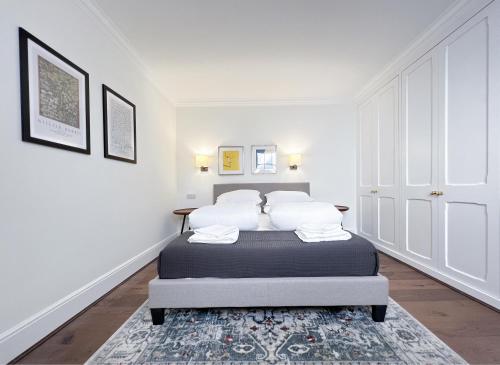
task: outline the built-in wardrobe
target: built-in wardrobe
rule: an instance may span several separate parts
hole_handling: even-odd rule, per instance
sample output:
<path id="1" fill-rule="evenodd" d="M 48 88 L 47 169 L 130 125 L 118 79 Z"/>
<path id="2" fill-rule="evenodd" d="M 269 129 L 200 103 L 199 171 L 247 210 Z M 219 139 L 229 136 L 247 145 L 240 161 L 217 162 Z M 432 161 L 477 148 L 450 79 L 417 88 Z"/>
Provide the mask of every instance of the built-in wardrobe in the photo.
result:
<path id="1" fill-rule="evenodd" d="M 415 267 L 420 270 L 493 306 L 500 308 L 500 52 L 500 0 L 496 0 L 463 24 L 402 65 L 363 98 L 358 107 L 359 126 L 358 175 L 358 233 L 370 240 L 382 251 Z"/>

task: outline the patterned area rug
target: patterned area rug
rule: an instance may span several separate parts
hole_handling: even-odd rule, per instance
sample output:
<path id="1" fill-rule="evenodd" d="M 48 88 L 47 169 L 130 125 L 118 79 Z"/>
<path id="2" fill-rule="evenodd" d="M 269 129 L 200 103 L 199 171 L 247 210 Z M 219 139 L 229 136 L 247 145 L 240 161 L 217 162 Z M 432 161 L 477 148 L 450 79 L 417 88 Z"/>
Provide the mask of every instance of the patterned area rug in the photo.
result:
<path id="1" fill-rule="evenodd" d="M 129 364 L 226 365 L 287 364 L 296 365 L 373 364 L 465 364 L 465 361 L 391 299 L 385 323 L 376 323 L 372 321 L 369 307 L 325 308 L 259 308 L 239 309 L 171 310 L 167 311 L 164 325 L 153 327 L 147 302 L 88 360 L 87 364 Z"/>

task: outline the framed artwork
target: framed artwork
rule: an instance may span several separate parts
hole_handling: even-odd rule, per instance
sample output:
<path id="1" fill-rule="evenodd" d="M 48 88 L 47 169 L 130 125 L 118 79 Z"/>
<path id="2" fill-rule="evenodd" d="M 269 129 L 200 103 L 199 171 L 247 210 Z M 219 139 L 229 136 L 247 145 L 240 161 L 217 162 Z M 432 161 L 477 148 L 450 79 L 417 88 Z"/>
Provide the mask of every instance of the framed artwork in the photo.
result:
<path id="1" fill-rule="evenodd" d="M 136 106 L 129 101 L 107 86 L 103 84 L 102 88 L 103 96 L 103 110 L 104 144 L 104 157 L 121 161 L 137 164 L 136 133 Z"/>
<path id="2" fill-rule="evenodd" d="M 273 174 L 277 172 L 277 145 L 252 145 L 251 149 L 252 151 L 252 174 Z"/>
<path id="3" fill-rule="evenodd" d="M 22 140 L 81 153 L 90 154 L 90 125 L 89 102 L 89 76 L 86 72 L 24 29 L 19 27 L 20 72 L 22 127 Z"/>
<path id="4" fill-rule="evenodd" d="M 218 167 L 219 175 L 240 175 L 244 174 L 244 146 L 219 146 L 218 153 Z"/>

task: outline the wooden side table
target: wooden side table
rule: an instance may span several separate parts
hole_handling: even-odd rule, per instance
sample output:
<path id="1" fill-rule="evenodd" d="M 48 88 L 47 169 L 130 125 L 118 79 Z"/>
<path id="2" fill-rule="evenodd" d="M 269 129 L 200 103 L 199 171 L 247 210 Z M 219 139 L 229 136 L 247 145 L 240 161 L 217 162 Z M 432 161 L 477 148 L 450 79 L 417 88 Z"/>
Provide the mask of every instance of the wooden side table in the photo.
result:
<path id="1" fill-rule="evenodd" d="M 183 209 L 178 209 L 173 211 L 173 214 L 178 215 L 182 215 L 183 217 L 181 232 L 181 234 L 183 233 L 186 219 L 186 216 L 190 214 L 192 212 L 198 208 L 181 208 Z"/>
<path id="2" fill-rule="evenodd" d="M 350 207 L 342 205 L 335 205 L 335 206 L 339 211 L 343 213 L 349 210 L 350 208 Z"/>
<path id="3" fill-rule="evenodd" d="M 348 206 L 340 205 L 335 205 L 336 208 L 343 214 L 350 209 Z M 343 223 L 341 223 L 341 227 L 343 227 Z"/>

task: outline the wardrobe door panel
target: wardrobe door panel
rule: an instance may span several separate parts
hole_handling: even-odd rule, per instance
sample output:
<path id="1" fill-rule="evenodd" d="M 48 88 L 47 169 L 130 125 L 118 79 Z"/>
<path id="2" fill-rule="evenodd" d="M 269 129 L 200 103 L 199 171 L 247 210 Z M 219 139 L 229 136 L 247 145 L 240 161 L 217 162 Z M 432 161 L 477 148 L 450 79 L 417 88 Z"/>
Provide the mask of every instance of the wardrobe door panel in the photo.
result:
<path id="1" fill-rule="evenodd" d="M 406 249 L 414 255 L 426 260 L 432 260 L 433 252 L 433 226 L 432 222 L 433 212 L 433 205 L 430 200 L 416 199 L 408 199 L 406 204 L 407 220 L 407 229 L 406 233 L 407 239 L 407 244 Z"/>
<path id="2" fill-rule="evenodd" d="M 377 129 L 377 147 L 376 160 L 377 172 L 375 177 L 376 181 L 376 215 L 375 222 L 377 225 L 377 241 L 382 245 L 395 249 L 399 247 L 399 228 L 396 219 L 399 213 L 399 160 L 397 156 L 399 149 L 398 139 L 399 135 L 399 77 L 396 77 L 378 91 L 377 96 L 378 118 Z"/>
<path id="3" fill-rule="evenodd" d="M 405 121 L 406 132 L 405 136 L 406 140 L 406 166 L 407 184 L 417 186 L 430 186 L 432 183 L 432 159 L 433 145 L 432 141 L 433 133 L 433 69 L 432 58 L 429 58 L 410 71 L 406 75 L 406 83 L 405 94 L 406 106 Z"/>
<path id="4" fill-rule="evenodd" d="M 437 199 L 436 195 L 431 193 L 436 190 L 438 180 L 437 157 L 437 81 L 436 77 L 437 69 L 436 56 L 434 52 L 430 52 L 406 69 L 403 73 L 403 108 L 402 119 L 403 166 L 402 209 L 403 216 L 402 223 L 403 253 L 413 259 L 430 267 L 437 267 L 438 248 Z"/>
<path id="5" fill-rule="evenodd" d="M 395 253 L 427 272 L 460 289 L 499 308 L 500 296 L 500 66 L 500 0 L 492 2 L 446 37 L 435 44 L 402 71 L 394 89 L 388 86 L 378 90 L 376 136 L 372 142 L 376 160 L 371 167 L 374 171 L 376 187 L 359 198 L 367 217 L 375 213 L 375 218 L 364 229 L 369 230 L 379 247 L 389 253 Z"/>
<path id="6" fill-rule="evenodd" d="M 439 48 L 440 72 L 440 102 L 439 177 L 439 189 L 443 194 L 439 196 L 440 256 L 440 268 L 448 275 L 473 288 L 495 295 L 499 294 L 500 277 L 499 196 L 499 154 L 500 93 L 498 68 L 500 58 L 500 3 L 493 3 L 490 7 L 477 15 L 443 41 Z"/>
<path id="7" fill-rule="evenodd" d="M 396 234 L 397 230 L 396 225 L 396 199 L 391 197 L 378 197 L 378 222 L 379 226 L 378 233 L 378 238 L 381 243 L 386 244 L 393 246 L 396 244 Z"/>
<path id="8" fill-rule="evenodd" d="M 445 47 L 445 59 L 446 105 L 446 141 L 446 183 L 455 185 L 485 184 L 488 171 L 487 151 L 488 143 L 488 102 L 488 26 L 485 18 L 467 31 L 456 38 Z"/>
<path id="9" fill-rule="evenodd" d="M 360 233 L 368 238 L 374 239 L 377 236 L 376 231 L 377 225 L 375 221 L 376 217 L 375 213 L 374 188 L 375 183 L 374 178 L 376 171 L 376 164 L 375 154 L 377 142 L 376 136 L 377 112 L 377 107 L 376 98 L 372 97 L 359 108 L 359 164 L 358 205 L 359 209 L 358 216 L 358 224 Z"/>
<path id="10" fill-rule="evenodd" d="M 375 111 L 376 106 L 374 101 L 368 101 L 359 109 L 359 134 L 360 138 L 359 143 L 359 154 L 360 158 L 359 161 L 360 165 L 359 170 L 359 186 L 370 188 L 373 186 L 373 175 L 375 170 L 373 169 L 374 159 L 373 155 L 374 149 L 374 141 L 376 110 Z"/>
<path id="11" fill-rule="evenodd" d="M 370 195 L 362 195 L 359 197 L 360 221 L 359 225 L 360 227 L 360 233 L 371 238 L 374 234 L 373 217 L 374 216 L 373 205 L 373 197 Z"/>
<path id="12" fill-rule="evenodd" d="M 380 93 L 378 100 L 378 114 L 379 118 L 378 127 L 378 172 L 377 176 L 378 182 L 378 186 L 384 186 L 391 187 L 396 185 L 396 141 L 398 117 L 397 114 L 398 110 L 397 105 L 397 82 L 393 81 L 387 88 Z"/>
<path id="13" fill-rule="evenodd" d="M 486 205 L 482 204 L 455 202 L 446 203 L 445 212 L 446 231 L 445 240 L 445 253 L 446 267 L 472 279 L 484 282 L 487 278 L 487 254 L 488 250 L 487 227 L 487 223 L 488 219 Z"/>

